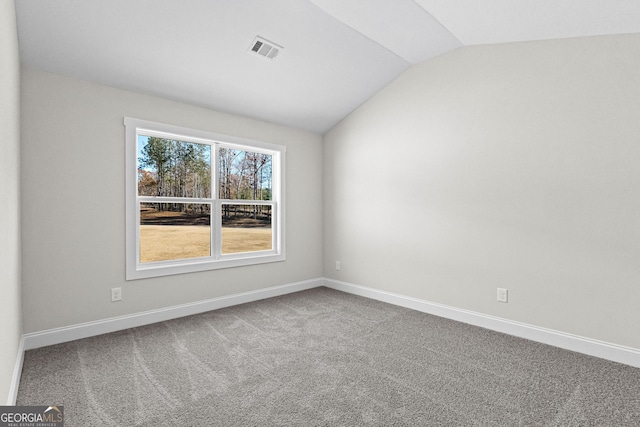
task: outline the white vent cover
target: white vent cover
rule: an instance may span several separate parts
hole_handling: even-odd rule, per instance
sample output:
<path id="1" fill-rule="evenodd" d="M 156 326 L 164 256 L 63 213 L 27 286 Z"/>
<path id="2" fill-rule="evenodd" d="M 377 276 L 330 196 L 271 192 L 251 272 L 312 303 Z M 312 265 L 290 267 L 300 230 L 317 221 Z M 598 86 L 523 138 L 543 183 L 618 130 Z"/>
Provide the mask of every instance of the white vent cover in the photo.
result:
<path id="1" fill-rule="evenodd" d="M 249 49 L 249 52 L 255 54 L 264 58 L 272 60 L 279 54 L 283 47 L 276 44 L 260 37 L 256 36 L 254 40 Z"/>

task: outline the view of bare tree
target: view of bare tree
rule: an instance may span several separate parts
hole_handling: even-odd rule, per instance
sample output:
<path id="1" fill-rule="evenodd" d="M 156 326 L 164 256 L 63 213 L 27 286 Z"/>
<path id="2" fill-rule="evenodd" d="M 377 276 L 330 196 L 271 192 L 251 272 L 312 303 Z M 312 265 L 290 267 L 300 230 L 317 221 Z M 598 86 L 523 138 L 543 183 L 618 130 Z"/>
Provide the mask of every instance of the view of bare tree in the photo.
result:
<path id="1" fill-rule="evenodd" d="M 211 145 L 146 136 L 139 136 L 141 147 L 138 162 L 138 195 L 145 196 L 192 198 L 212 198 L 211 170 L 213 154 Z M 218 175 L 217 180 L 218 198 L 225 200 L 248 200 L 265 201 L 272 200 L 272 155 L 222 147 L 218 147 Z M 224 203 L 222 215 L 226 224 L 232 224 L 234 219 L 251 217 L 256 221 L 269 222 L 271 214 L 271 206 L 255 204 L 249 205 L 242 204 Z M 193 209 L 201 210 L 204 205 L 189 203 L 157 203 L 157 209 L 161 211 L 181 212 L 185 214 L 194 214 Z"/>

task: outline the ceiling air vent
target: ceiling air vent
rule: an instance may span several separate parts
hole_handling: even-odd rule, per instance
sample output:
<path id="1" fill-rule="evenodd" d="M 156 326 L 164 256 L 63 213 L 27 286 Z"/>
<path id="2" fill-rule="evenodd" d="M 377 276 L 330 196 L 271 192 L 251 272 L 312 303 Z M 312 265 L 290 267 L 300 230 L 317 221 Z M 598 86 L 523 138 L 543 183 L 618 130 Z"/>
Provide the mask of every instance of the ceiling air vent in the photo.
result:
<path id="1" fill-rule="evenodd" d="M 276 57 L 283 48 L 283 47 L 257 36 L 254 40 L 249 50 L 249 52 L 253 53 L 264 58 L 272 60 Z"/>

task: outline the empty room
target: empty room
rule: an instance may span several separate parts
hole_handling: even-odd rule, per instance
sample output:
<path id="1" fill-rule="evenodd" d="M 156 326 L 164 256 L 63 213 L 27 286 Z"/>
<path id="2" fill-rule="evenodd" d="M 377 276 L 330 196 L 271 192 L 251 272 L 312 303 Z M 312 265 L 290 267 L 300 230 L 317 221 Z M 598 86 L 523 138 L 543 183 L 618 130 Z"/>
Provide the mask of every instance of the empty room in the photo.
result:
<path id="1" fill-rule="evenodd" d="M 640 425 L 640 2 L 633 0 L 593 1 L 459 0 L 0 0 L 0 359 L 0 426 L 41 419 L 57 426 L 636 426 Z"/>

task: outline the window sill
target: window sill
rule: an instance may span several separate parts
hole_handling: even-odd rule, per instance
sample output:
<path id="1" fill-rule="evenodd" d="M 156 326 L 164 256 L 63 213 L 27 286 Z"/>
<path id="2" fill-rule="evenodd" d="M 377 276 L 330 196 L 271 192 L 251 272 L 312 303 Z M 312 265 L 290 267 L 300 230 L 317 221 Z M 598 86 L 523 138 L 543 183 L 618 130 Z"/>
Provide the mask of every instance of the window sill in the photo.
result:
<path id="1" fill-rule="evenodd" d="M 203 259 L 186 260 L 180 263 L 173 261 L 169 264 L 157 263 L 150 263 L 147 265 L 140 265 L 130 271 L 127 271 L 126 278 L 127 281 L 148 278 L 182 274 L 205 271 L 238 267 L 285 261 L 285 254 L 270 254 L 262 255 L 251 254 L 251 256 L 241 257 L 225 258 L 217 260 Z"/>

